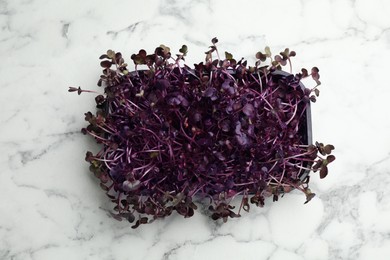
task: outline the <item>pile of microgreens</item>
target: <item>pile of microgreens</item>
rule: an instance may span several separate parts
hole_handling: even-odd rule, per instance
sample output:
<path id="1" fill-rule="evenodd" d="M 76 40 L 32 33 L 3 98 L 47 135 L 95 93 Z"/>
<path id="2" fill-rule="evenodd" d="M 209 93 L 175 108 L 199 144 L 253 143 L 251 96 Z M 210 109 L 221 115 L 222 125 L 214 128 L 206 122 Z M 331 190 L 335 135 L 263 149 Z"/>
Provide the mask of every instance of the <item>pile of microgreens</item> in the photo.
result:
<path id="1" fill-rule="evenodd" d="M 314 146 L 308 138 L 307 112 L 311 102 L 315 102 L 319 94 L 319 70 L 315 67 L 309 72 L 305 68 L 295 75 L 280 72 L 282 67 L 288 64 L 292 72 L 291 59 L 296 53 L 287 49 L 272 58 L 270 48 L 266 47 L 264 52 L 257 52 L 255 66 L 248 66 L 245 60 L 235 60 L 231 53 L 225 52 L 225 58 L 220 57 L 216 44 L 218 40 L 214 38 L 204 61 L 194 65 L 193 69 L 183 63 L 188 50 L 184 44 L 176 56 L 172 56 L 170 49 L 162 44 L 149 55 L 144 49 L 131 56 L 136 70 L 130 73 L 121 53 L 110 50 L 100 56 L 103 72 L 98 82 L 98 86 L 104 86 L 104 94 L 96 95 L 97 113 L 85 112 L 85 119 L 90 124 L 81 131 L 93 137 L 103 147 L 97 154 L 88 151 L 85 158 L 90 164 L 90 169 L 100 181 L 100 185 L 115 205 L 113 216 L 118 219 L 126 219 L 130 222 L 136 221 L 133 228 L 169 215 L 174 211 L 185 217 L 192 217 L 196 208 L 195 197 L 208 204 L 210 213 L 213 220 L 239 217 L 242 210 L 249 211 L 250 203 L 263 207 L 265 198 L 272 195 L 274 202 L 286 192 L 296 188 L 306 194 L 307 202 L 315 196 L 308 187 L 309 171 L 318 172 L 323 179 L 328 173 L 328 164 L 336 159 L 331 153 L 335 147 L 316 142 Z M 310 76 L 318 83 L 311 89 L 303 87 L 300 80 Z M 238 211 L 233 211 L 232 200 L 238 196 L 242 199 Z M 70 86 L 69 92 L 94 92 Z M 139 64 L 147 68 L 140 71 Z"/>

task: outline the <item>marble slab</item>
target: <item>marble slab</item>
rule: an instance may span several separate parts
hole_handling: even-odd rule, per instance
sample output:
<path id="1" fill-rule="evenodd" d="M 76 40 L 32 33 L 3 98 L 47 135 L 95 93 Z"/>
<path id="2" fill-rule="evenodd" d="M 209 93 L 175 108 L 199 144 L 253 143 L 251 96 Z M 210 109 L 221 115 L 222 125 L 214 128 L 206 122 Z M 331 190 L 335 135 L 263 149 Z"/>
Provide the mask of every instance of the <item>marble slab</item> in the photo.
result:
<path id="1" fill-rule="evenodd" d="M 132 259 L 136 260 L 171 259 L 264 259 L 275 260 L 324 259 L 390 260 L 390 114 L 389 110 L 390 84 L 387 77 L 390 58 L 390 2 L 385 0 L 274 0 L 239 1 L 227 0 L 96 1 L 0 0 L 0 94 L 2 101 L 0 118 L 0 259 L 24 260 L 67 259 Z M 176 215 L 133 230 L 128 223 L 115 221 L 107 215 L 112 206 L 89 172 L 84 157 L 86 151 L 99 149 L 79 131 L 85 125 L 83 113 L 94 107 L 93 96 L 68 94 L 68 86 L 79 86 L 100 91 L 96 85 L 100 70 L 98 57 L 109 48 L 120 52 L 129 60 L 130 55 L 142 48 L 151 51 L 162 43 L 177 51 L 183 43 L 189 47 L 188 63 L 200 62 L 212 37 L 219 37 L 219 47 L 253 63 L 255 53 L 268 45 L 276 51 L 287 47 L 298 52 L 293 64 L 296 71 L 303 67 L 319 66 L 322 84 L 320 97 L 312 107 L 314 140 L 335 144 L 337 160 L 331 165 L 329 176 L 321 181 L 317 174 L 312 174 L 311 187 L 318 196 L 304 206 L 305 196 L 297 192 L 286 195 L 275 204 L 269 198 L 264 208 L 252 207 L 250 213 L 221 225 L 199 212 L 189 220 Z"/>

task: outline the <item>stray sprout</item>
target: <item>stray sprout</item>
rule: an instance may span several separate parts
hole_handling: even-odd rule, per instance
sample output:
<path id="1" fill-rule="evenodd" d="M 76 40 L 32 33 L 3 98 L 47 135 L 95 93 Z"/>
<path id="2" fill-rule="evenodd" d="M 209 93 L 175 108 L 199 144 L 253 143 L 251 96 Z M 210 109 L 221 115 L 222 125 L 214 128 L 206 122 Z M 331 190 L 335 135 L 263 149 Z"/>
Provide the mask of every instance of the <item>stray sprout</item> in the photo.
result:
<path id="1" fill-rule="evenodd" d="M 95 99 L 98 109 L 96 113 L 85 112 L 85 120 L 90 124 L 81 131 L 93 137 L 103 147 L 96 155 L 88 151 L 84 160 L 90 163 L 90 169 L 100 181 L 100 186 L 115 205 L 112 215 L 115 219 L 135 222 L 133 228 L 170 215 L 174 211 L 185 217 L 193 216 L 197 206 L 194 202 L 195 198 L 208 198 L 210 215 L 213 220 L 240 217 L 242 210 L 249 211 L 250 205 L 263 206 L 267 197 L 272 196 L 275 202 L 281 195 L 294 189 L 302 191 L 306 197 L 306 203 L 315 196 L 308 187 L 309 171 L 318 172 L 322 179 L 328 175 L 328 165 L 335 160 L 333 145 L 319 143 L 311 144 L 307 132 L 307 110 L 319 95 L 319 69 L 313 66 L 310 73 L 305 69 L 294 75 L 279 71 L 288 63 L 291 74 L 292 68 L 291 58 L 297 54 L 287 48 L 273 58 L 269 47 L 256 53 L 256 62 L 252 68 L 244 59 L 235 60 L 230 52 L 226 52 L 223 59 L 217 49 L 218 38 L 213 38 L 204 62 L 196 63 L 193 69 L 186 65 L 181 65 L 188 52 L 187 46 L 183 45 L 176 56 L 172 56 L 170 47 L 161 45 L 149 54 L 143 49 L 130 57 L 135 65 L 135 71 L 130 73 L 120 52 L 110 50 L 100 56 L 103 72 L 97 84 L 104 87 L 104 94 L 70 86 L 69 92 L 90 92 L 99 94 Z M 310 75 L 318 84 L 312 89 L 303 88 L 300 81 Z M 231 204 L 232 199 L 241 196 L 241 204 L 236 212 Z M 139 70 L 137 65 L 146 65 L 148 70 Z"/>

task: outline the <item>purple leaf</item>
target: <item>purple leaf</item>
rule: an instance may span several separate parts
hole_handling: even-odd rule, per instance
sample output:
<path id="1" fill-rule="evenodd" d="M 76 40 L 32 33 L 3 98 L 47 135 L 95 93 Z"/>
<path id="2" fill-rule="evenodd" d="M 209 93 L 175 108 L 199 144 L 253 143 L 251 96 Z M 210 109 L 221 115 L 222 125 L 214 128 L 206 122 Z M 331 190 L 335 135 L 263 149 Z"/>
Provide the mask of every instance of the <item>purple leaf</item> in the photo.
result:
<path id="1" fill-rule="evenodd" d="M 243 107 L 242 112 L 249 117 L 252 118 L 255 116 L 255 111 L 253 105 L 248 103 L 249 104 L 247 104 Z"/>

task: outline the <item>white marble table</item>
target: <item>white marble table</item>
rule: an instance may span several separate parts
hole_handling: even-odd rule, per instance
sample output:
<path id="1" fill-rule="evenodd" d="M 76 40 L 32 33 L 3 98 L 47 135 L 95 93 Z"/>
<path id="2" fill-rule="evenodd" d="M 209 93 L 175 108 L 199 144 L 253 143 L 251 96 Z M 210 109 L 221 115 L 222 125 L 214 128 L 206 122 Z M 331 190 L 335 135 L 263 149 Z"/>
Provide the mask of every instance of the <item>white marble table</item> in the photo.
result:
<path id="1" fill-rule="evenodd" d="M 0 93 L 3 101 L 0 120 L 0 259 L 26 260 L 65 259 L 132 259 L 136 260 L 171 259 L 264 259 L 277 260 L 319 259 L 390 260 L 390 123 L 389 108 L 390 82 L 387 77 L 390 59 L 390 2 L 385 0 L 344 0 L 228 1 L 206 0 L 83 1 L 3 0 L 0 4 Z M 176 215 L 133 230 L 127 222 L 117 222 L 106 215 L 111 206 L 84 161 L 85 150 L 97 150 L 90 139 L 80 134 L 80 128 L 85 126 L 83 113 L 94 108 L 93 96 L 68 94 L 68 86 L 80 86 L 95 90 L 100 71 L 98 56 L 110 48 L 122 52 L 127 59 L 141 48 L 152 50 L 162 43 L 176 50 L 185 44 L 189 46 L 188 63 L 201 60 L 213 36 L 220 38 L 219 48 L 253 61 L 253 55 L 268 45 L 277 51 L 287 46 L 298 52 L 293 64 L 297 72 L 302 67 L 319 66 L 322 82 L 320 99 L 312 108 L 314 140 L 335 144 L 337 160 L 331 165 L 329 176 L 321 181 L 316 174 L 312 174 L 311 186 L 317 197 L 304 206 L 304 195 L 294 191 L 275 203 L 268 199 L 264 208 L 252 208 L 250 213 L 221 225 L 198 213 L 190 220 Z"/>

